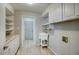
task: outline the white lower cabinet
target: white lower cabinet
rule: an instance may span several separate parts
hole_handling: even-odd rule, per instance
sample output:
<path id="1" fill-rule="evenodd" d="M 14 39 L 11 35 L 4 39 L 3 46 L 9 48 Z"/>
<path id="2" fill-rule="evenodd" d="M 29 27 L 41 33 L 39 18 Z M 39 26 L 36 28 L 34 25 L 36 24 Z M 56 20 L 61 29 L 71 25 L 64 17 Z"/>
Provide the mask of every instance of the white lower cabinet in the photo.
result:
<path id="1" fill-rule="evenodd" d="M 4 51 L 4 55 L 10 55 L 10 48 L 8 48 Z"/>
<path id="2" fill-rule="evenodd" d="M 19 37 L 17 36 L 7 45 L 8 47 L 6 50 L 5 48 L 4 55 L 15 55 L 15 52 L 16 54 L 18 47 L 19 49 Z"/>

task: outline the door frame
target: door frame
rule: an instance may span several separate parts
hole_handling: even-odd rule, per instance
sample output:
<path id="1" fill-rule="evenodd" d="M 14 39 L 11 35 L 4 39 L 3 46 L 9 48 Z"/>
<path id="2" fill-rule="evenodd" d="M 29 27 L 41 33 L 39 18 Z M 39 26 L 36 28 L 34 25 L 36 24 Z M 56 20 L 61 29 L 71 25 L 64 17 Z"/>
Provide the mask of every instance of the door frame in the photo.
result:
<path id="1" fill-rule="evenodd" d="M 34 18 L 33 21 L 33 40 L 35 44 L 35 36 L 36 38 L 35 31 L 36 31 L 35 28 L 35 22 L 36 18 L 33 16 L 28 16 L 24 15 L 22 16 L 21 25 L 21 37 L 22 47 L 25 39 L 25 38 L 24 25 L 24 17 L 33 17 Z"/>

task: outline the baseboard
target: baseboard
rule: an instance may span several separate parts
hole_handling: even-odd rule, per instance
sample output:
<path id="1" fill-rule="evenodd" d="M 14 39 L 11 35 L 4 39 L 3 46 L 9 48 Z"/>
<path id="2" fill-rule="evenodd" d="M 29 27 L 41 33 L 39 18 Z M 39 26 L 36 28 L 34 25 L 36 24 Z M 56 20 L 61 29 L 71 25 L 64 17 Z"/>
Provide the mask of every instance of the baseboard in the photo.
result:
<path id="1" fill-rule="evenodd" d="M 54 52 L 54 55 L 59 55 L 49 47 L 48 48 L 53 54 Z"/>

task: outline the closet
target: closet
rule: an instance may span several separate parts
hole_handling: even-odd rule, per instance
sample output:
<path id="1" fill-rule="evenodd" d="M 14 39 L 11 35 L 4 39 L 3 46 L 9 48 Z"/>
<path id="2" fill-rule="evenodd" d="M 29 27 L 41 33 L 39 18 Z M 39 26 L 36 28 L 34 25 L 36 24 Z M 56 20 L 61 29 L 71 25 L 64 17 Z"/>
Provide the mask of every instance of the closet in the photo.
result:
<path id="1" fill-rule="evenodd" d="M 19 47 L 19 34 L 16 34 L 14 29 L 15 25 L 14 26 L 14 21 L 16 21 L 14 18 L 14 10 L 12 6 L 10 4 L 6 3 L 1 4 L 0 2 L 0 54 L 8 55 L 12 55 L 16 54 L 17 51 Z"/>

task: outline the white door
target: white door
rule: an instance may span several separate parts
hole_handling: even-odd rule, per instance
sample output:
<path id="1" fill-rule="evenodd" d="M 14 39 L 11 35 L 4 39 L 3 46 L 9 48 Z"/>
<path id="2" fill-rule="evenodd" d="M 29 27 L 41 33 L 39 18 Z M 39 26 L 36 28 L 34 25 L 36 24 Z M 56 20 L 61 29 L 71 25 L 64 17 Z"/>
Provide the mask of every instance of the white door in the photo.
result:
<path id="1" fill-rule="evenodd" d="M 28 17 L 24 18 L 24 30 L 25 36 L 25 40 L 33 40 L 33 18 L 31 17 Z"/>

